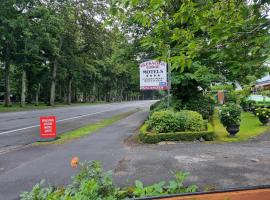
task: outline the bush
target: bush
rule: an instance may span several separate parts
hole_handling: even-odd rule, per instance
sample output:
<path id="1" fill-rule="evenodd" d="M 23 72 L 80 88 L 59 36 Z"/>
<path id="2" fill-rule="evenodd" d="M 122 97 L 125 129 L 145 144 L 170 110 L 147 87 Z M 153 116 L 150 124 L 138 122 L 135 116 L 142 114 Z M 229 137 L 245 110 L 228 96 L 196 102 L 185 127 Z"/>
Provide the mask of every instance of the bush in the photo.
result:
<path id="1" fill-rule="evenodd" d="M 148 126 L 146 123 L 145 125 L 141 127 L 139 137 L 142 142 L 152 144 L 158 143 L 162 141 L 193 141 L 198 140 L 202 138 L 207 141 L 211 141 L 214 140 L 215 135 L 212 127 L 209 123 L 208 126 L 208 130 L 206 131 L 185 132 L 163 133 L 152 133 L 147 131 L 148 127 Z"/>
<path id="2" fill-rule="evenodd" d="M 226 127 L 230 125 L 240 125 L 241 119 L 241 107 L 236 104 L 232 103 L 228 104 L 223 105 L 221 109 L 220 116 L 219 115 L 222 124 Z"/>
<path id="3" fill-rule="evenodd" d="M 190 110 L 195 111 L 201 114 L 204 120 L 205 119 L 209 119 L 209 117 L 213 114 L 214 108 L 214 99 L 213 101 L 210 97 L 200 96 L 188 102 L 184 103 L 180 100 L 179 100 L 174 103 L 174 106 L 175 110 L 179 111 L 184 109 L 185 110 Z"/>
<path id="4" fill-rule="evenodd" d="M 181 193 L 185 193 L 196 192 L 198 186 L 192 185 L 188 186 L 184 186 L 183 182 L 185 181 L 189 174 L 180 172 L 175 173 L 174 179 L 167 182 L 164 181 L 147 186 L 144 186 L 142 182 L 136 180 L 134 186 L 123 188 L 119 188 L 114 185 L 111 176 L 111 172 L 104 172 L 99 162 L 94 161 L 92 162 L 87 162 L 79 163 L 79 167 L 80 169 L 79 174 L 75 176 L 71 184 L 66 187 L 46 187 L 43 182 L 34 186 L 30 192 L 25 192 L 20 195 L 22 200 L 57 200 L 61 199 L 70 200 L 81 200 L 85 199 L 94 200 L 122 200 L 131 198 L 132 199 L 140 197 L 163 195 Z"/>
<path id="5" fill-rule="evenodd" d="M 269 119 L 270 115 L 270 110 L 267 108 L 257 108 L 256 110 L 255 108 L 255 113 L 258 118 L 263 121 L 264 120 L 265 120 Z"/>
<path id="6" fill-rule="evenodd" d="M 182 131 L 199 131 L 204 130 L 204 122 L 202 116 L 198 113 L 194 111 L 184 110 L 179 112 L 175 112 L 171 110 L 165 110 L 161 111 L 157 111 L 152 114 L 147 122 L 148 126 L 149 124 L 149 129 L 157 133 L 164 133 Z"/>
<path id="7" fill-rule="evenodd" d="M 176 114 L 178 121 L 179 125 L 177 126 L 179 127 L 178 131 L 199 131 L 204 130 L 204 122 L 202 116 L 202 115 L 197 112 L 188 110 L 183 110 L 181 111 L 176 113 Z"/>
<path id="8" fill-rule="evenodd" d="M 176 116 L 175 112 L 174 112 L 170 110 L 165 110 L 161 111 L 157 111 L 152 114 L 147 122 L 149 126 L 149 128 L 155 132 L 160 133 L 165 132 L 163 133 L 169 132 L 173 132 L 178 130 L 179 129 L 179 125 L 177 116 Z"/>
<path id="9" fill-rule="evenodd" d="M 163 110 L 167 110 L 168 109 L 167 105 L 167 101 L 166 103 L 165 99 L 163 99 L 159 101 L 154 104 L 153 103 L 150 107 L 150 111 L 149 116 L 151 116 L 154 112 Z"/>

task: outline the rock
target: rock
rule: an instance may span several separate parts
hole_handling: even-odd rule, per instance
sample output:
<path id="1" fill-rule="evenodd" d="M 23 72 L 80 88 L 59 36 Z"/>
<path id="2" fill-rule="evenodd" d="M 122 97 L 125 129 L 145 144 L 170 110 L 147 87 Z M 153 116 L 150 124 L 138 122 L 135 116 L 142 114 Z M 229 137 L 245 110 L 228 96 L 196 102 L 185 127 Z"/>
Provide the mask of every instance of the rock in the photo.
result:
<path id="1" fill-rule="evenodd" d="M 250 159 L 251 162 L 255 162 L 256 163 L 261 161 L 258 159 Z"/>
<path id="2" fill-rule="evenodd" d="M 168 142 L 162 141 L 163 142 L 159 142 L 158 145 L 168 145 L 177 144 L 175 142 L 169 141 Z"/>
<path id="3" fill-rule="evenodd" d="M 201 142 L 205 142 L 205 139 L 201 137 L 199 140 Z"/>
<path id="4" fill-rule="evenodd" d="M 164 142 L 159 142 L 158 145 L 166 145 L 166 142 L 162 141 Z"/>

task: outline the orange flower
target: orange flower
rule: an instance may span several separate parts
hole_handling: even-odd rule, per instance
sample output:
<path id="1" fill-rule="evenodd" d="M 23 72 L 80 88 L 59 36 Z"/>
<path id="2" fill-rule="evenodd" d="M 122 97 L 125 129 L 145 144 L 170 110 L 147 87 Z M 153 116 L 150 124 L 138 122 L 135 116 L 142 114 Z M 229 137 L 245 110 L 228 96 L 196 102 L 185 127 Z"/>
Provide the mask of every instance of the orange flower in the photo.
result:
<path id="1" fill-rule="evenodd" d="M 78 166 L 79 162 L 79 158 L 78 157 L 74 157 L 71 159 L 71 163 L 70 163 L 72 168 L 76 168 Z"/>

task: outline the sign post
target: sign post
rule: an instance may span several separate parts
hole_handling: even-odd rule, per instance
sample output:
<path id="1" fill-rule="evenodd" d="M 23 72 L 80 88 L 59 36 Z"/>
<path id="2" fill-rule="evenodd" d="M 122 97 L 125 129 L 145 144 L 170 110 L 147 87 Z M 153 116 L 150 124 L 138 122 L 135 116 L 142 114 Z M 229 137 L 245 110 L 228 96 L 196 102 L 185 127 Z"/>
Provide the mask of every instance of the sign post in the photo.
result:
<path id="1" fill-rule="evenodd" d="M 41 141 L 55 140 L 57 135 L 56 132 L 56 117 L 54 116 L 42 116 L 44 117 L 40 117 L 40 137 Z"/>

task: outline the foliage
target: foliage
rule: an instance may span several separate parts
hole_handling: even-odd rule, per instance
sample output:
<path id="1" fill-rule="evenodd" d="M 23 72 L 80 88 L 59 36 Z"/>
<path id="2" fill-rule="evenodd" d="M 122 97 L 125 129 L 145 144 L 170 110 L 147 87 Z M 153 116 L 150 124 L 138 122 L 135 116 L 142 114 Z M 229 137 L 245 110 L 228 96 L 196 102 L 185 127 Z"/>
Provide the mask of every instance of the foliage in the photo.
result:
<path id="1" fill-rule="evenodd" d="M 202 115 L 195 111 L 187 110 L 181 110 L 181 111 L 176 113 L 176 116 L 178 120 L 179 125 L 179 129 L 176 131 L 202 131 L 204 128 L 204 122 L 202 116 Z"/>
<path id="2" fill-rule="evenodd" d="M 150 116 L 148 121 L 147 122 L 148 125 L 150 130 L 157 133 L 164 133 L 182 131 L 200 131 L 204 129 L 204 122 L 202 116 L 198 113 L 194 111 L 187 110 L 183 110 L 179 112 L 177 112 L 170 110 L 162 110 L 160 111 L 156 111 Z"/>
<path id="3" fill-rule="evenodd" d="M 226 127 L 232 125 L 240 125 L 241 119 L 241 107 L 239 105 L 232 103 L 228 104 L 226 104 L 221 107 L 220 116 L 221 123 Z"/>
<path id="4" fill-rule="evenodd" d="M 32 0 L 28 1 L 24 0 L 2 0 L 0 10 L 0 55 L 1 75 L 0 88 L 1 100 L 3 100 L 3 91 L 8 96 L 12 96 L 12 101 L 23 101 L 24 95 L 28 103 L 41 101 L 47 104 L 54 104 L 53 100 L 70 104 L 72 102 L 115 101 L 138 99 L 140 92 L 137 86 L 139 73 L 137 69 L 138 63 L 136 59 L 136 45 L 116 27 L 107 28 L 105 22 L 108 17 L 108 2 L 95 0 L 86 2 L 82 1 L 76 2 L 69 0 L 44 0 L 40 1 Z M 24 93 L 21 87 L 26 86 Z M 6 105 L 10 104 L 6 98 Z M 26 77 L 22 78 L 25 73 Z"/>
<path id="5" fill-rule="evenodd" d="M 139 137 L 141 141 L 145 143 L 154 144 L 158 143 L 162 141 L 192 141 L 199 140 L 202 138 L 207 141 L 211 141 L 214 140 L 215 136 L 214 132 L 212 128 L 211 124 L 208 124 L 208 130 L 206 131 L 194 131 L 192 132 L 188 131 L 182 132 L 162 133 L 153 133 L 148 131 L 148 125 L 146 124 L 141 127 Z"/>
<path id="6" fill-rule="evenodd" d="M 152 114 L 147 122 L 149 124 L 149 128 L 154 131 L 158 133 L 162 133 L 173 132 L 179 130 L 179 123 L 178 118 L 175 112 L 171 110 L 163 110 L 161 111 L 157 111 Z"/>
<path id="7" fill-rule="evenodd" d="M 179 111 L 184 109 L 185 110 L 190 110 L 195 111 L 201 114 L 204 120 L 205 119 L 210 119 L 208 118 L 212 115 L 214 106 L 214 100 L 207 96 L 200 95 L 195 98 L 190 99 L 190 101 L 186 102 L 185 103 L 180 100 L 176 100 L 174 104 L 174 106 L 175 110 Z"/>
<path id="8" fill-rule="evenodd" d="M 269 131 L 269 126 L 262 126 L 261 123 L 256 116 L 249 112 L 242 112 L 241 117 L 240 130 L 238 134 L 234 137 L 228 137 L 228 133 L 226 129 L 221 123 L 219 117 L 218 110 L 216 109 L 213 116 L 212 121 L 214 131 L 215 135 L 214 141 L 221 142 L 236 142 L 245 141 L 249 139 L 254 138 L 268 131 Z"/>
<path id="9" fill-rule="evenodd" d="M 221 85 L 217 85 L 211 86 L 211 91 L 225 90 L 226 91 L 233 91 L 234 89 L 234 87 L 231 83 L 230 85 L 226 84 L 222 85 L 221 83 Z"/>
<path id="10" fill-rule="evenodd" d="M 48 200 L 46 199 L 55 200 L 61 199 L 70 200 L 84 199 L 95 200 L 118 200 L 137 197 L 154 196 L 166 194 L 185 193 L 194 192 L 197 190 L 197 186 L 193 185 L 188 186 L 184 186 L 183 183 L 186 179 L 188 177 L 188 173 L 183 173 L 179 172 L 175 173 L 175 179 L 168 182 L 162 181 L 162 182 L 147 186 L 144 186 L 142 182 L 138 181 L 135 181 L 135 187 L 119 188 L 115 187 L 112 181 L 111 172 L 104 172 L 99 162 L 94 161 L 92 162 L 80 162 L 79 165 L 80 170 L 78 174 L 74 177 L 72 183 L 65 188 L 59 187 L 46 187 L 43 182 L 34 186 L 30 192 L 25 192 L 21 194 L 21 199 L 24 200 Z"/>
<path id="11" fill-rule="evenodd" d="M 268 18 L 269 1 L 253 1 L 253 3 L 248 3 L 245 1 L 214 1 L 210 0 L 202 1 L 178 1 L 172 0 L 150 1 L 138 0 L 134 1 L 116 0 L 111 3 L 111 12 L 117 19 L 112 19 L 128 33 L 132 33 L 134 38 L 141 42 L 141 47 L 145 49 L 145 54 L 172 63 L 172 90 L 176 98 L 186 101 L 197 94 L 207 90 L 211 82 L 232 82 L 237 81 L 242 85 L 251 83 L 251 81 L 264 75 L 264 72 L 268 71 L 267 67 L 265 63 L 269 56 L 269 44 L 270 40 L 269 31 L 270 26 Z"/>
<path id="12" fill-rule="evenodd" d="M 255 113 L 257 117 L 261 120 L 264 120 L 269 119 L 270 115 L 270 109 L 266 108 L 257 108 L 256 110 L 255 108 Z"/>
<path id="13" fill-rule="evenodd" d="M 166 99 L 161 99 L 161 100 L 155 103 L 150 106 L 150 111 L 149 116 L 151 116 L 154 112 L 168 109 L 168 108 L 167 104 Z"/>

